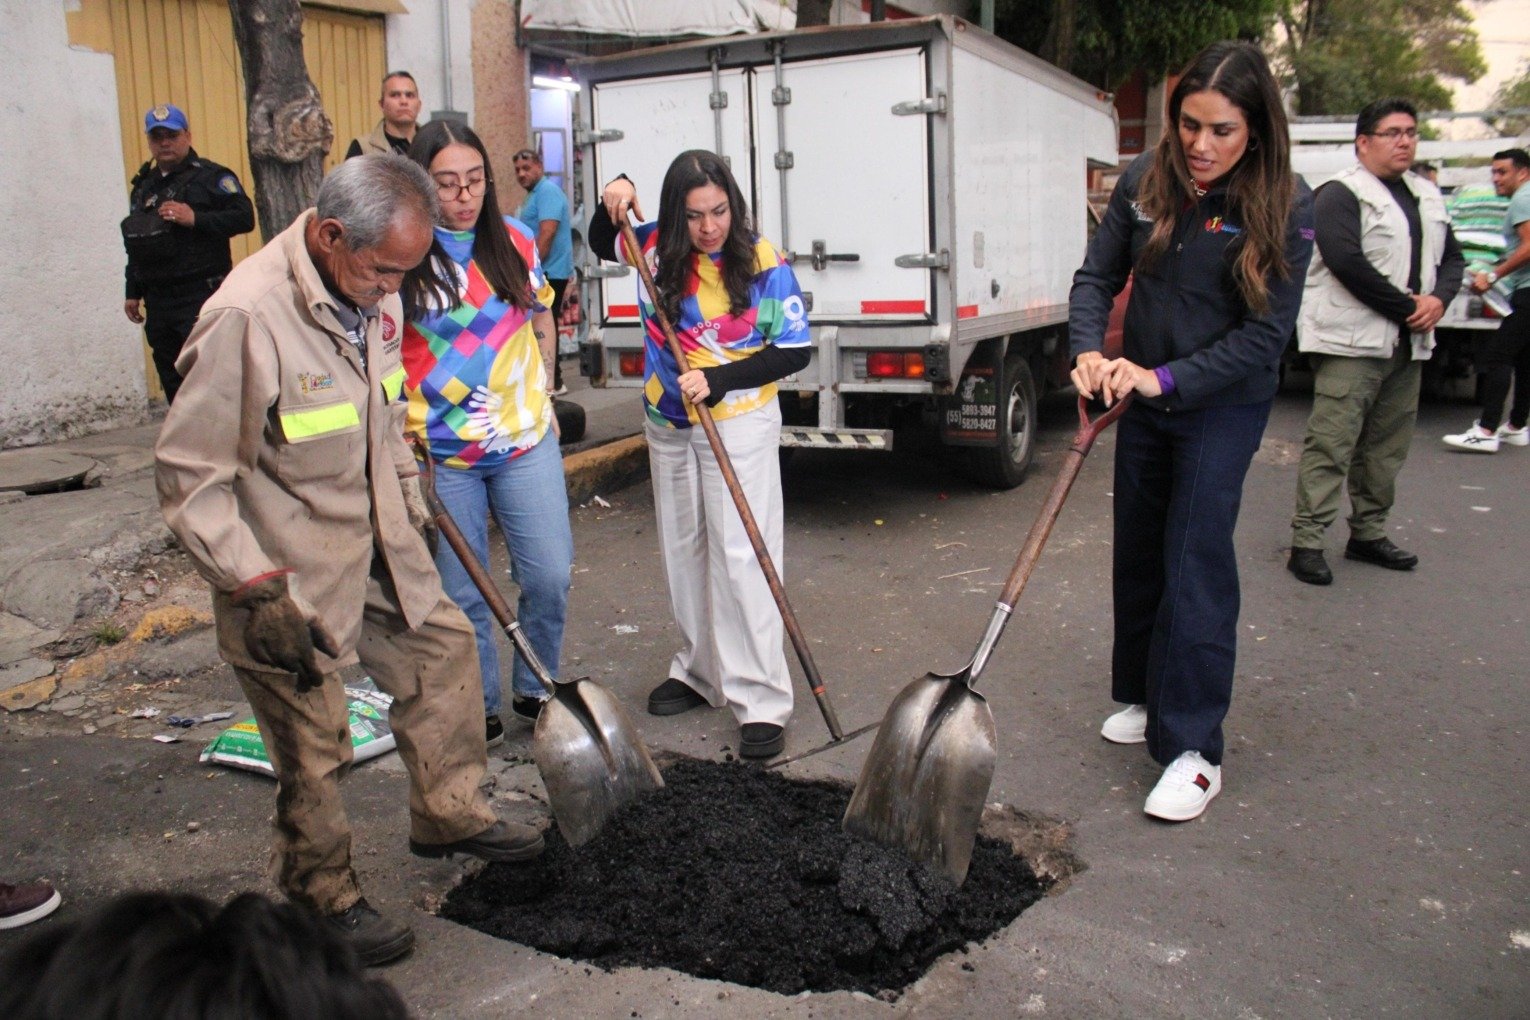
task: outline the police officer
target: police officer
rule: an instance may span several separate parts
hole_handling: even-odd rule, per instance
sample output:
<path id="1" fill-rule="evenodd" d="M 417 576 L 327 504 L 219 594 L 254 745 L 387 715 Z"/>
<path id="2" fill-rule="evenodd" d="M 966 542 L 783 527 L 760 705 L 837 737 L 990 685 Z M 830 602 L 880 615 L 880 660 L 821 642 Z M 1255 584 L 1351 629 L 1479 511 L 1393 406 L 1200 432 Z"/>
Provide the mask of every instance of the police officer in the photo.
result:
<path id="1" fill-rule="evenodd" d="M 130 322 L 145 324 L 145 332 L 167 401 L 173 401 L 181 381 L 174 364 L 204 302 L 216 290 L 232 266 L 229 239 L 254 229 L 254 210 L 236 175 L 230 169 L 200 157 L 194 150 L 187 117 L 179 107 L 163 103 L 146 112 L 145 128 L 154 158 L 142 166 L 132 181 L 130 214 L 121 224 L 128 256 L 124 310 Z"/>

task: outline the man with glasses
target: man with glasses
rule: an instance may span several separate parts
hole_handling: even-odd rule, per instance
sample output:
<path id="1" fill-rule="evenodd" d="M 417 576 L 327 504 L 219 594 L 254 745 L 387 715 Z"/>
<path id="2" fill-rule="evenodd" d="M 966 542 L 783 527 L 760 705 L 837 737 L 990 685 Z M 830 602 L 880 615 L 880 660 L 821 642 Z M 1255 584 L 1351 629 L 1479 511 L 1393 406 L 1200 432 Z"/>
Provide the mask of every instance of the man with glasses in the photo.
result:
<path id="1" fill-rule="evenodd" d="M 1470 289 L 1478 295 L 1493 290 L 1509 294 L 1510 313 L 1483 347 L 1479 360 L 1483 376 L 1483 409 L 1478 421 L 1464 433 L 1442 437 L 1446 445 L 1465 452 L 1496 453 L 1501 443 L 1530 447 L 1530 330 L 1530 186 L 1530 153 L 1520 147 L 1495 152 L 1490 169 L 1496 193 L 1510 200 L 1502 227 L 1505 243 L 1505 257 L 1474 275 Z M 1506 422 L 1502 416 L 1512 380 L 1515 397 Z"/>
<path id="2" fill-rule="evenodd" d="M 145 129 L 153 159 L 143 164 L 131 182 L 130 213 L 121 225 L 127 256 L 124 311 L 130 322 L 142 325 L 167 402 L 174 400 L 182 380 L 174 365 L 205 301 L 214 293 L 232 267 L 230 239 L 254 229 L 254 208 L 233 171 L 199 155 L 193 148 L 187 115 L 176 105 L 159 104 L 145 114 Z"/>
<path id="3" fill-rule="evenodd" d="M 404 441 L 403 311 L 398 293 L 405 274 L 427 256 L 439 210 L 435 185 L 417 164 L 396 154 L 368 154 L 337 167 L 321 184 L 316 205 L 234 270 L 210 301 L 177 363 L 186 381 L 156 444 L 158 493 L 165 520 L 211 586 L 218 644 L 252 708 L 278 781 L 272 862 L 276 885 L 350 942 L 366 965 L 380 965 L 408 952 L 415 938 L 407 924 L 380 915 L 361 895 L 339 781 L 353 759 L 341 671 L 358 662 L 392 700 L 389 716 L 409 778 L 410 851 L 426 858 L 463 854 L 493 861 L 521 861 L 542 853 L 543 839 L 536 827 L 499 820 L 481 789 L 487 761 L 473 625 L 444 593 L 422 531 L 428 522 L 415 457 Z"/>
<path id="4" fill-rule="evenodd" d="M 1334 580 L 1323 551 L 1325 530 L 1337 518 L 1346 481 L 1351 505 L 1345 558 L 1396 570 L 1412 570 L 1419 557 L 1396 546 L 1385 533 L 1397 477 L 1406 458 L 1416 418 L 1422 366 L 1434 347 L 1434 328 L 1460 287 L 1465 261 L 1452 232 L 1439 188 L 1424 178 L 1407 172 L 1414 163 L 1418 137 L 1416 108 L 1406 100 L 1393 98 L 1370 103 L 1357 117 L 1355 145 L 1358 161 L 1318 189 L 1315 196 L 1316 250 L 1308 271 L 1297 329 L 1300 350 L 1307 354 L 1314 374 L 1314 396 L 1300 462 L 1289 569 L 1302 582 L 1325 586 Z"/>

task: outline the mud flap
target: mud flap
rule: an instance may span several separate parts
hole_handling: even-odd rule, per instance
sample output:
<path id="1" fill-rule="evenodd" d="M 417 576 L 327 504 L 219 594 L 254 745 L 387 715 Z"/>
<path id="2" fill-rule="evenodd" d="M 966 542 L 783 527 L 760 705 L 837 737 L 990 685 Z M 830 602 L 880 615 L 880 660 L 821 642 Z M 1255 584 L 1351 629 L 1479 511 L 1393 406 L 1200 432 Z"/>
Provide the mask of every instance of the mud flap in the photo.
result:
<path id="1" fill-rule="evenodd" d="M 952 396 L 942 398 L 940 411 L 941 439 L 946 446 L 989 446 L 996 442 L 998 435 L 998 390 L 1001 379 L 1001 367 L 1005 349 L 1005 338 L 994 338 L 982 342 L 974 349 L 965 366 Z"/>

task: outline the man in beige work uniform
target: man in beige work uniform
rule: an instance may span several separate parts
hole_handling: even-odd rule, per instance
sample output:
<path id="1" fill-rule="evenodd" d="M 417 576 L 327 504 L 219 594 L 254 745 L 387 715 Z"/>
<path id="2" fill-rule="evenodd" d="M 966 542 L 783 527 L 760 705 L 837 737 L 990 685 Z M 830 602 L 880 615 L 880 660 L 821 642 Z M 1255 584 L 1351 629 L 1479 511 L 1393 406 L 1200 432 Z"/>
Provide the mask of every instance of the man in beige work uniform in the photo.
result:
<path id="1" fill-rule="evenodd" d="M 389 716 L 410 778 L 411 851 L 426 857 L 461 852 L 489 860 L 525 860 L 543 850 L 538 830 L 497 820 L 479 787 L 486 766 L 476 649 L 472 624 L 444 595 L 422 533 L 427 524 L 415 461 L 403 439 L 400 280 L 430 248 L 436 204 L 434 185 L 418 165 L 391 153 L 349 160 L 324 180 L 316 207 L 235 269 L 207 303 L 176 365 L 185 380 L 157 444 L 157 480 L 164 517 L 213 588 L 219 647 L 252 705 L 279 782 L 273 854 L 274 879 L 293 901 L 313 909 L 350 938 L 365 962 L 375 965 L 404 954 L 414 943 L 409 927 L 379 916 L 362 898 L 351 862 L 351 837 L 337 782 L 352 760 L 346 701 L 337 670 L 359 661 L 393 701 Z"/>

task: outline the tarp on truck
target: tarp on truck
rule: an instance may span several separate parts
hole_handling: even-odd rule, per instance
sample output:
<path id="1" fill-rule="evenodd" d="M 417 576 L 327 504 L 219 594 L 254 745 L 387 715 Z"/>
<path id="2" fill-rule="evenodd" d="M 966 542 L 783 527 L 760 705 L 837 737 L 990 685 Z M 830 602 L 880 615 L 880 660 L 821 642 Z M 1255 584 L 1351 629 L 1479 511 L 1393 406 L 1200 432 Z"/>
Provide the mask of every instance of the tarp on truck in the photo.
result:
<path id="1" fill-rule="evenodd" d="M 796 27 L 795 10 L 780 0 L 523 0 L 521 10 L 524 27 L 529 30 L 572 31 L 642 38 L 657 38 L 687 35 L 718 36 L 766 31 L 790 30 Z"/>

